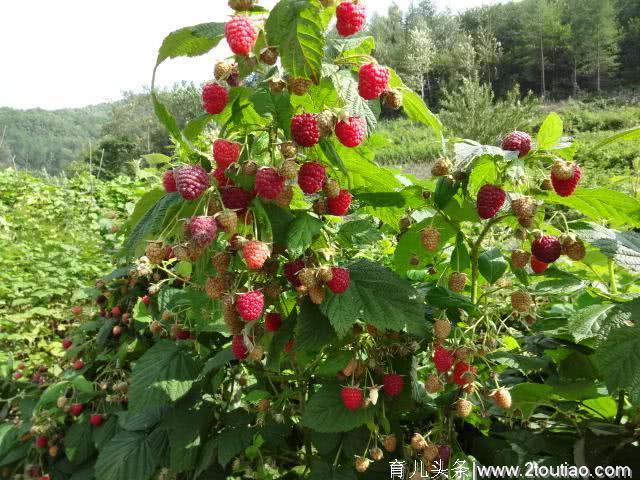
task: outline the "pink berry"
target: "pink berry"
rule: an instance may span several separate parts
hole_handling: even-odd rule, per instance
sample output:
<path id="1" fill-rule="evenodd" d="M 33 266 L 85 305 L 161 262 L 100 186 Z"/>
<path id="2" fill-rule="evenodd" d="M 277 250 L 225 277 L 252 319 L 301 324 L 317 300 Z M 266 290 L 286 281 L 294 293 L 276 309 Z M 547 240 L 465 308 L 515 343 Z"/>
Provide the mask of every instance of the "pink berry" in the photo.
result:
<path id="1" fill-rule="evenodd" d="M 365 9 L 364 5 L 358 3 L 354 3 L 350 1 L 346 1 L 339 4 L 336 10 L 337 21 L 336 28 L 341 36 L 350 36 L 360 31 L 363 27 L 366 21 Z"/>
<path id="2" fill-rule="evenodd" d="M 256 194 L 261 197 L 270 200 L 276 199 L 282 192 L 285 186 L 285 178 L 279 174 L 277 170 L 271 167 L 258 169 L 255 179 L 255 186 Z"/>
<path id="3" fill-rule="evenodd" d="M 374 63 L 362 65 L 359 72 L 359 93 L 361 97 L 367 100 L 372 100 L 380 97 L 381 94 L 388 89 L 388 85 L 390 74 L 388 68 Z"/>
<path id="4" fill-rule="evenodd" d="M 351 148 L 359 146 L 366 137 L 366 122 L 360 117 L 354 116 L 337 123 L 335 130 L 336 136 L 341 143 L 347 147 Z"/>
<path id="5" fill-rule="evenodd" d="M 316 193 L 322 189 L 326 179 L 326 170 L 324 166 L 317 162 L 307 162 L 300 167 L 298 174 L 298 183 L 300 187 L 305 194 L 312 194 Z"/>
<path id="6" fill-rule="evenodd" d="M 238 294 L 236 300 L 236 309 L 243 320 L 247 322 L 254 321 L 261 317 L 264 307 L 264 295 L 258 290 L 245 293 Z"/>
<path id="7" fill-rule="evenodd" d="M 350 275 L 348 270 L 344 268 L 338 267 L 332 267 L 332 279 L 326 283 L 329 288 L 333 293 L 337 294 L 341 294 L 345 292 L 348 288 L 350 284 Z"/>
<path id="8" fill-rule="evenodd" d="M 316 116 L 312 114 L 307 113 L 294 116 L 291 122 L 291 130 L 294 141 L 299 145 L 305 147 L 310 147 L 316 145 L 320 138 L 320 133 L 316 118 Z"/>
<path id="9" fill-rule="evenodd" d="M 335 197 L 327 199 L 327 206 L 330 214 L 337 216 L 344 216 L 348 211 L 352 200 L 352 196 L 348 190 L 341 190 L 339 194 Z"/>
<path id="10" fill-rule="evenodd" d="M 177 190 L 184 199 L 189 200 L 194 200 L 198 198 L 206 191 L 210 184 L 208 175 L 205 169 L 199 165 L 189 165 L 178 169 L 175 171 L 175 175 Z"/>
<path id="11" fill-rule="evenodd" d="M 176 182 L 173 170 L 166 170 L 163 175 L 163 184 L 165 192 L 169 193 L 176 192 L 177 190 Z"/>
<path id="12" fill-rule="evenodd" d="M 544 235 L 532 241 L 531 250 L 532 255 L 542 262 L 549 264 L 555 262 L 560 256 L 562 252 L 562 246 L 560 241 L 557 237 L 549 235 Z"/>
<path id="13" fill-rule="evenodd" d="M 528 154 L 531 149 L 532 140 L 529 134 L 522 132 L 518 131 L 514 131 L 509 134 L 503 139 L 502 144 L 502 149 L 509 151 L 515 151 L 519 152 L 519 157 L 522 157 Z"/>
<path id="14" fill-rule="evenodd" d="M 216 139 L 213 144 L 213 153 L 214 159 L 218 167 L 225 169 L 234 163 L 238 161 L 241 149 L 241 144 L 223 139 Z"/>
<path id="15" fill-rule="evenodd" d="M 235 55 L 247 56 L 255 45 L 258 34 L 257 30 L 251 20 L 243 16 L 235 16 L 225 25 L 225 36 L 230 48 Z"/>
<path id="16" fill-rule="evenodd" d="M 494 185 L 486 184 L 482 186 L 478 192 L 476 206 L 480 219 L 486 219 L 493 218 L 503 206 L 506 200 L 506 193 L 500 188 Z"/>
<path id="17" fill-rule="evenodd" d="M 273 312 L 274 313 L 269 313 L 265 315 L 265 330 L 268 332 L 274 332 L 278 331 L 282 323 L 282 318 L 279 313 Z"/>
<path id="18" fill-rule="evenodd" d="M 215 115 L 221 113 L 225 108 L 228 102 L 229 98 L 227 90 L 219 84 L 215 83 L 208 83 L 203 87 L 202 96 L 202 101 L 204 109 L 208 114 Z"/>

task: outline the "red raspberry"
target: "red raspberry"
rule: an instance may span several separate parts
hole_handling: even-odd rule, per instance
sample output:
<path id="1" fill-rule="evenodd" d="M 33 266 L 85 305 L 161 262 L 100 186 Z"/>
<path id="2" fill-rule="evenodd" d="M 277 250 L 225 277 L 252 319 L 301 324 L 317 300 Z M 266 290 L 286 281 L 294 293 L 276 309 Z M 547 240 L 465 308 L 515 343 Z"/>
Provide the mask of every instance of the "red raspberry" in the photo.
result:
<path id="1" fill-rule="evenodd" d="M 236 210 L 243 210 L 248 208 L 254 196 L 252 193 L 238 187 L 230 186 L 228 187 L 224 187 L 220 189 L 223 204 L 227 209 Z"/>
<path id="2" fill-rule="evenodd" d="M 256 173 L 255 182 L 255 186 L 256 194 L 261 197 L 270 200 L 276 199 L 282 192 L 285 186 L 285 178 L 280 175 L 277 170 L 271 167 L 262 168 Z"/>
<path id="3" fill-rule="evenodd" d="M 209 245 L 215 238 L 217 231 L 217 224 L 215 218 L 210 216 L 199 216 L 193 217 L 185 224 L 185 231 L 189 240 L 193 242 L 198 246 L 203 248 Z"/>
<path id="4" fill-rule="evenodd" d="M 437 370 L 441 373 L 446 372 L 451 369 L 455 361 L 455 356 L 453 351 L 448 350 L 441 346 L 437 346 L 434 351 L 433 358 L 434 363 Z"/>
<path id="5" fill-rule="evenodd" d="M 237 161 L 239 157 L 241 149 L 241 144 L 223 139 L 216 139 L 213 144 L 213 157 L 218 167 L 228 168 L 229 166 Z"/>
<path id="6" fill-rule="evenodd" d="M 345 292 L 348 288 L 350 284 L 350 275 L 348 270 L 344 268 L 338 267 L 332 267 L 332 279 L 328 282 L 326 284 L 333 293 L 337 294 L 341 294 Z"/>
<path id="7" fill-rule="evenodd" d="M 336 197 L 327 199 L 327 204 L 328 210 L 331 215 L 340 216 L 344 216 L 348 211 L 351 204 L 352 196 L 348 190 L 341 190 L 339 194 Z"/>
<path id="8" fill-rule="evenodd" d="M 146 295 L 142 297 L 141 300 L 143 304 L 148 305 L 151 303 L 151 299 L 149 295 Z"/>
<path id="9" fill-rule="evenodd" d="M 292 286 L 297 287 L 301 286 L 301 283 L 297 276 L 298 272 L 306 267 L 304 260 L 296 260 L 289 262 L 285 263 L 284 268 L 284 272 L 287 279 Z"/>
<path id="10" fill-rule="evenodd" d="M 552 173 L 551 177 L 551 181 L 554 189 L 557 194 L 562 197 L 567 197 L 573 194 L 576 189 L 579 182 L 581 178 L 581 171 L 580 166 L 574 163 L 573 166 L 573 176 L 566 180 L 562 180 L 556 177 Z"/>
<path id="11" fill-rule="evenodd" d="M 219 187 L 221 187 L 233 185 L 233 181 L 227 177 L 225 171 L 227 170 L 223 167 L 219 166 L 213 171 L 212 175 L 215 179 Z"/>
<path id="12" fill-rule="evenodd" d="M 305 194 L 312 194 L 316 193 L 322 189 L 326 179 L 326 170 L 324 166 L 316 162 L 307 162 L 300 167 L 298 174 L 298 183 L 300 187 Z"/>
<path id="13" fill-rule="evenodd" d="M 191 332 L 187 329 L 181 328 L 183 327 L 176 326 L 173 330 L 172 332 L 177 340 L 188 340 L 191 336 Z"/>
<path id="14" fill-rule="evenodd" d="M 82 412 L 84 409 L 84 404 L 80 403 L 76 403 L 76 404 L 71 405 L 69 409 L 69 413 L 73 416 L 79 416 Z"/>
<path id="15" fill-rule="evenodd" d="M 383 378 L 383 390 L 388 396 L 393 397 L 397 396 L 403 391 L 404 381 L 402 376 L 398 374 L 385 374 Z"/>
<path id="16" fill-rule="evenodd" d="M 36 436 L 35 444 L 37 448 L 42 449 L 47 447 L 48 445 L 48 441 L 49 441 L 48 437 L 42 435 L 37 437 Z"/>
<path id="17" fill-rule="evenodd" d="M 102 415 L 98 414 L 94 414 L 90 416 L 90 421 L 91 425 L 96 426 L 96 427 L 101 425 L 104 419 L 104 418 Z"/>
<path id="18" fill-rule="evenodd" d="M 257 320 L 262 314 L 264 306 L 264 297 L 261 291 L 251 291 L 246 293 L 238 294 L 236 301 L 236 309 L 243 320 L 247 322 Z"/>
<path id="19" fill-rule="evenodd" d="M 248 350 L 245 344 L 243 335 L 234 335 L 232 341 L 232 346 L 231 348 L 234 356 L 237 360 L 241 360 L 245 359 L 248 355 Z"/>
<path id="20" fill-rule="evenodd" d="M 294 141 L 299 145 L 305 147 L 310 147 L 316 145 L 320 138 L 320 133 L 315 114 L 306 113 L 304 114 L 294 116 L 291 121 L 291 130 Z"/>
<path id="21" fill-rule="evenodd" d="M 210 184 L 208 175 L 205 169 L 199 165 L 192 165 L 188 166 L 182 167 L 175 171 L 175 175 L 177 190 L 184 199 L 189 200 L 194 200 L 198 198 L 206 191 Z"/>
<path id="22" fill-rule="evenodd" d="M 465 385 L 473 382 L 475 378 L 477 371 L 476 367 L 472 366 L 465 362 L 461 361 L 456 364 L 454 368 L 453 377 L 454 382 L 459 385 Z"/>
<path id="23" fill-rule="evenodd" d="M 549 265 L 539 260 L 534 256 L 531 256 L 530 264 L 532 269 L 534 273 L 539 274 L 544 272 L 548 269 Z"/>
<path id="24" fill-rule="evenodd" d="M 15 372 L 14 375 L 14 379 L 18 380 L 22 378 L 23 376 L 24 375 L 20 372 Z"/>
<path id="25" fill-rule="evenodd" d="M 176 192 L 177 190 L 176 182 L 173 170 L 166 170 L 163 175 L 163 185 L 166 193 Z"/>
<path id="26" fill-rule="evenodd" d="M 338 122 L 335 129 L 335 133 L 339 141 L 344 145 L 351 148 L 356 147 L 361 144 L 366 136 L 366 122 L 361 117 L 355 116 Z"/>
<path id="27" fill-rule="evenodd" d="M 503 139 L 502 144 L 502 149 L 509 151 L 515 151 L 519 152 L 519 157 L 523 157 L 529 153 L 531 149 L 532 140 L 529 134 L 522 132 L 518 131 L 514 131 L 509 134 Z"/>
<path id="28" fill-rule="evenodd" d="M 251 21 L 247 17 L 241 16 L 235 16 L 225 25 L 225 36 L 230 48 L 235 55 L 247 56 L 255 44 L 258 34 L 257 30 Z"/>
<path id="29" fill-rule="evenodd" d="M 506 193 L 500 188 L 494 185 L 486 184 L 479 189 L 477 196 L 477 201 L 476 205 L 478 213 L 481 219 L 486 219 L 493 218 L 502 207 L 506 200 Z"/>
<path id="30" fill-rule="evenodd" d="M 282 323 L 282 318 L 280 314 L 274 312 L 272 313 L 268 313 L 265 317 L 265 330 L 268 332 L 274 332 L 278 331 Z"/>
<path id="31" fill-rule="evenodd" d="M 62 346 L 64 350 L 68 350 L 73 344 L 73 343 L 70 339 L 66 338 L 62 340 Z"/>
<path id="32" fill-rule="evenodd" d="M 203 87 L 202 94 L 202 101 L 204 109 L 206 112 L 213 115 L 221 113 L 225 108 L 228 102 L 229 98 L 227 90 L 222 86 L 216 83 L 208 83 Z"/>
<path id="33" fill-rule="evenodd" d="M 547 235 L 543 235 L 532 242 L 531 249 L 531 253 L 539 260 L 547 264 L 555 262 L 560 256 L 562 252 L 562 246 L 560 240 L 553 236 Z"/>
<path id="34" fill-rule="evenodd" d="M 79 359 L 75 361 L 74 360 L 73 367 L 76 370 L 82 370 L 80 369 L 84 368 L 84 363 L 82 359 Z"/>
<path id="35" fill-rule="evenodd" d="M 361 66 L 359 73 L 359 93 L 361 97 L 367 100 L 372 100 L 378 98 L 384 91 L 388 89 L 388 83 L 390 76 L 389 70 L 385 67 L 378 64 L 371 63 Z"/>
<path id="36" fill-rule="evenodd" d="M 118 306 L 114 306 L 111 310 L 111 314 L 115 317 L 119 317 L 122 313 L 121 308 Z"/>
<path id="37" fill-rule="evenodd" d="M 339 4 L 336 10 L 337 21 L 336 28 L 338 32 L 341 36 L 350 36 L 360 31 L 366 22 L 365 7 L 361 4 L 357 4 L 350 1 L 346 1 Z"/>
<path id="38" fill-rule="evenodd" d="M 341 398 L 344 405 L 347 409 L 353 411 L 359 409 L 362 405 L 364 397 L 363 392 L 360 388 L 356 387 L 343 387 L 341 391 Z"/>
<path id="39" fill-rule="evenodd" d="M 258 241 L 249 241 L 244 244 L 242 251 L 243 257 L 247 265 L 250 270 L 257 270 L 261 269 L 266 261 L 270 256 L 270 249 L 266 243 Z"/>

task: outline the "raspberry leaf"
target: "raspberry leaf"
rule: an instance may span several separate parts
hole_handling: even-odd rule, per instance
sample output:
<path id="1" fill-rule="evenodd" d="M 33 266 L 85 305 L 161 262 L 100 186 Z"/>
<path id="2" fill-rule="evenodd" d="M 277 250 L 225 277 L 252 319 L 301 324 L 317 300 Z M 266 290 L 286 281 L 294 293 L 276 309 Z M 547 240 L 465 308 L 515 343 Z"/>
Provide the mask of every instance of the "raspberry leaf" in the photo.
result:
<path id="1" fill-rule="evenodd" d="M 327 317 L 323 315 L 319 308 L 315 305 L 307 298 L 301 308 L 298 321 L 295 330 L 295 337 L 296 341 L 294 351 L 302 351 L 309 350 L 316 351 L 327 345 L 333 344 L 337 341 L 337 337 Z"/>
<path id="2" fill-rule="evenodd" d="M 635 327 L 623 327 L 612 331 L 606 340 L 596 351 L 596 360 L 600 370 L 611 392 L 621 389 L 627 389 L 634 403 L 640 403 L 640 328 Z"/>
<path id="3" fill-rule="evenodd" d="M 331 76 L 335 90 L 345 106 L 345 110 L 349 116 L 358 116 L 366 120 L 367 126 L 367 135 L 371 135 L 375 129 L 377 124 L 377 118 L 370 106 L 373 102 L 368 102 L 361 97 L 358 91 L 358 83 L 351 72 L 347 70 L 341 70 Z"/>
<path id="4" fill-rule="evenodd" d="M 117 480 L 138 478 L 143 479 L 150 478 L 163 458 L 167 445 L 167 433 L 163 430 L 154 430 L 150 435 L 143 432 L 123 431 L 118 434 L 101 450 L 95 465 L 95 477 L 102 480 Z"/>
<path id="5" fill-rule="evenodd" d="M 483 277 L 491 284 L 493 284 L 504 275 L 508 267 L 508 264 L 501 251 L 497 248 L 493 248 L 482 253 L 479 257 L 478 262 L 479 270 Z"/>
<path id="6" fill-rule="evenodd" d="M 484 154 L 475 159 L 473 162 L 473 169 L 469 175 L 468 190 L 470 195 L 476 195 L 479 189 L 486 184 L 495 184 L 498 179 L 498 170 L 496 162 L 503 157 Z"/>
<path id="7" fill-rule="evenodd" d="M 562 120 L 558 114 L 553 112 L 546 117 L 541 126 L 537 136 L 537 148 L 540 150 L 548 150 L 554 147 L 562 139 L 563 131 L 563 124 Z"/>
<path id="8" fill-rule="evenodd" d="M 450 263 L 452 271 L 457 272 L 462 272 L 466 270 L 470 267 L 470 258 L 463 233 L 459 232 L 456 237 L 456 241 L 454 249 L 451 255 L 451 259 Z"/>
<path id="9" fill-rule="evenodd" d="M 290 225 L 287 234 L 287 247 L 290 253 L 294 258 L 302 255 L 311 245 L 315 236 L 319 234 L 323 225 L 319 219 L 307 213 L 301 213 Z"/>
<path id="10" fill-rule="evenodd" d="M 225 23 L 215 23 L 205 23 L 179 29 L 169 34 L 164 40 L 159 50 L 156 62 L 156 68 L 165 60 L 184 56 L 193 57 L 205 54 L 217 46 L 220 41 L 224 38 Z"/>
<path id="11" fill-rule="evenodd" d="M 305 426 L 322 433 L 346 432 L 367 424 L 372 418 L 377 408 L 373 406 L 367 409 L 361 408 L 354 411 L 349 411 L 344 405 L 341 399 L 340 393 L 341 389 L 340 385 L 331 384 L 325 385 L 311 397 L 305 409 L 302 421 Z"/>
<path id="12" fill-rule="evenodd" d="M 67 432 L 65 436 L 65 452 L 70 462 L 77 465 L 82 463 L 93 455 L 95 451 L 92 439 L 92 430 L 88 417 L 85 417 L 75 422 Z"/>
<path id="13" fill-rule="evenodd" d="M 617 263 L 627 269 L 640 272 L 640 234 L 631 231 L 625 232 L 611 229 L 592 223 L 581 222 L 575 225 L 573 229 L 578 236 L 586 242 L 599 249 L 601 253 L 612 259 Z"/>

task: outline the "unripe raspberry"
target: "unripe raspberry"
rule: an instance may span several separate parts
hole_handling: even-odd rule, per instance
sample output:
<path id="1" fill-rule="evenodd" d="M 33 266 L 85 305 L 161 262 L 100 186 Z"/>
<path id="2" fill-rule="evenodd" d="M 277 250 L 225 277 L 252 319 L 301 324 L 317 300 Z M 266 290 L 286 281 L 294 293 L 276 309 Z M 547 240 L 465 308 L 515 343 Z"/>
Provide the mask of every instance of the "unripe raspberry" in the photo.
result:
<path id="1" fill-rule="evenodd" d="M 365 7 L 361 4 L 350 1 L 344 1 L 337 6 L 336 13 L 337 18 L 336 29 L 341 36 L 350 36 L 360 31 L 363 27 L 366 21 Z"/>
<path id="2" fill-rule="evenodd" d="M 360 473 L 363 473 L 367 471 L 370 465 L 370 461 L 368 458 L 364 457 L 356 457 L 355 464 L 356 471 Z"/>
<path id="3" fill-rule="evenodd" d="M 290 185 L 286 185 L 282 192 L 278 196 L 274 201 L 279 207 L 283 208 L 287 208 L 291 203 L 293 199 L 294 194 L 293 189 Z"/>
<path id="4" fill-rule="evenodd" d="M 228 2 L 228 6 L 237 11 L 247 11 L 252 9 L 255 4 L 255 0 L 229 0 Z"/>
<path id="5" fill-rule="evenodd" d="M 280 175 L 286 179 L 291 180 L 297 178 L 299 166 L 295 161 L 289 160 L 285 160 L 280 167 L 279 171 Z"/>
<path id="6" fill-rule="evenodd" d="M 330 110 L 325 110 L 318 114 L 316 118 L 321 137 L 324 138 L 333 135 L 336 125 L 338 118 L 336 114 Z"/>
<path id="7" fill-rule="evenodd" d="M 222 86 L 217 83 L 208 83 L 203 87 L 202 94 L 202 103 L 205 111 L 212 115 L 220 114 L 225 108 L 229 99 L 228 91 Z"/>
<path id="8" fill-rule="evenodd" d="M 537 206 L 534 200 L 530 197 L 526 197 L 526 196 L 515 199 L 511 202 L 511 208 L 515 216 L 519 218 L 530 218 L 534 216 L 537 210 Z"/>
<path id="9" fill-rule="evenodd" d="M 266 243 L 258 241 L 248 241 L 243 246 L 242 251 L 243 257 L 247 265 L 250 270 L 257 270 L 261 269 L 271 254 L 269 247 Z"/>
<path id="10" fill-rule="evenodd" d="M 417 433 L 416 433 L 411 437 L 410 442 L 411 449 L 417 452 L 420 452 L 423 451 L 425 447 L 426 449 L 427 443 L 425 439 L 421 434 Z"/>
<path id="11" fill-rule="evenodd" d="M 290 78 L 288 82 L 288 89 L 293 95 L 300 96 L 304 96 L 308 92 L 312 85 L 312 83 L 309 79 L 303 78 Z"/>
<path id="12" fill-rule="evenodd" d="M 386 67 L 373 63 L 362 65 L 359 72 L 359 95 L 366 100 L 373 100 L 379 97 L 388 87 L 388 83 L 390 76 L 389 70 Z"/>
<path id="13" fill-rule="evenodd" d="M 238 142 L 233 142 L 223 139 L 216 139 L 213 144 L 213 156 L 217 166 L 223 169 L 227 168 L 238 160 L 242 146 Z"/>
<path id="14" fill-rule="evenodd" d="M 422 454 L 423 458 L 430 467 L 432 462 L 437 459 L 440 453 L 437 445 L 433 444 L 428 444 L 424 449 Z"/>
<path id="15" fill-rule="evenodd" d="M 562 246 L 562 252 L 566 255 L 572 260 L 576 261 L 580 261 L 584 259 L 586 255 L 586 248 L 583 242 L 574 235 L 562 235 L 560 239 Z"/>
<path id="16" fill-rule="evenodd" d="M 511 261 L 513 268 L 517 269 L 521 269 L 526 267 L 529 262 L 530 258 L 530 254 L 528 252 L 521 250 L 514 250 L 511 255 Z"/>
<path id="17" fill-rule="evenodd" d="M 550 235 L 542 235 L 533 241 L 531 247 L 531 253 L 539 260 L 547 264 L 555 262 L 560 256 L 562 252 L 562 247 L 558 238 Z"/>
<path id="18" fill-rule="evenodd" d="M 395 110 L 399 110 L 403 105 L 403 96 L 401 91 L 397 89 L 390 89 L 383 92 L 381 97 L 383 105 L 391 109 Z"/>
<path id="19" fill-rule="evenodd" d="M 268 80 L 269 87 L 272 94 L 276 95 L 284 91 L 287 87 L 287 82 L 282 79 L 282 78 L 277 77 L 273 77 Z"/>
<path id="20" fill-rule="evenodd" d="M 366 137 L 366 124 L 365 120 L 358 116 L 354 116 L 340 121 L 336 124 L 335 131 L 336 136 L 341 143 L 345 146 L 351 148 L 359 146 Z"/>
<path id="21" fill-rule="evenodd" d="M 247 357 L 249 353 L 248 349 L 245 344 L 243 335 L 234 335 L 232 341 L 232 350 L 234 357 L 238 360 L 243 360 Z"/>
<path id="22" fill-rule="evenodd" d="M 263 412 L 268 412 L 271 406 L 270 400 L 268 399 L 262 399 L 258 402 L 257 407 L 258 411 Z"/>
<path id="23" fill-rule="evenodd" d="M 308 288 L 308 292 L 310 300 L 316 305 L 320 305 L 324 302 L 326 295 L 325 287 L 322 285 L 315 285 Z"/>
<path id="24" fill-rule="evenodd" d="M 553 188 L 558 195 L 562 197 L 568 197 L 574 193 L 580 181 L 582 173 L 580 167 L 576 163 L 572 164 L 573 170 L 573 175 L 569 179 L 563 180 L 554 176 L 552 172 L 551 180 Z"/>
<path id="25" fill-rule="evenodd" d="M 431 226 L 421 231 L 421 242 L 426 250 L 432 252 L 436 250 L 440 241 L 440 232 L 433 226 Z"/>
<path id="26" fill-rule="evenodd" d="M 384 458 L 384 454 L 382 450 L 378 447 L 374 447 L 369 450 L 369 454 L 374 461 L 379 461 L 383 459 Z"/>
<path id="27" fill-rule="evenodd" d="M 340 193 L 341 189 L 339 184 L 335 179 L 327 178 L 324 185 L 323 190 L 325 194 L 326 194 L 328 198 L 333 198 L 337 197 Z"/>
<path id="28" fill-rule="evenodd" d="M 486 184 L 479 189 L 477 196 L 477 201 L 476 205 L 478 213 L 481 219 L 489 219 L 494 217 L 502 207 L 506 200 L 506 193 L 500 188 L 494 185 Z"/>
<path id="29" fill-rule="evenodd" d="M 159 264 L 163 261 L 165 257 L 165 252 L 164 247 L 162 241 L 148 241 L 145 250 L 145 256 L 149 258 L 150 263 L 155 264 Z"/>
<path id="30" fill-rule="evenodd" d="M 185 225 L 185 231 L 188 239 L 197 246 L 203 248 L 208 246 L 215 238 L 217 231 L 217 226 L 216 221 L 213 217 L 207 216 L 200 216 L 196 217 L 192 217 Z"/>
<path id="31" fill-rule="evenodd" d="M 321 190 L 326 179 L 326 170 L 324 166 L 317 162 L 307 162 L 301 166 L 298 175 L 298 183 L 302 191 L 306 194 L 314 194 Z"/>
<path id="32" fill-rule="evenodd" d="M 256 175 L 258 171 L 259 167 L 257 163 L 253 161 L 249 160 L 251 161 L 247 161 L 242 164 L 242 173 L 247 176 L 251 177 Z"/>
<path id="33" fill-rule="evenodd" d="M 238 219 L 236 212 L 229 210 L 225 210 L 216 215 L 216 220 L 219 227 L 225 232 L 232 235 L 236 233 L 237 229 Z"/>
<path id="34" fill-rule="evenodd" d="M 163 328 L 160 322 L 156 321 L 152 321 L 149 327 L 149 328 L 152 334 L 154 335 L 158 334 L 162 332 Z"/>
<path id="35" fill-rule="evenodd" d="M 427 377 L 425 384 L 425 388 L 428 393 L 433 394 L 441 391 L 444 387 L 444 385 L 436 374 L 432 374 Z"/>
<path id="36" fill-rule="evenodd" d="M 236 309 L 243 320 L 248 322 L 257 320 L 262 314 L 264 307 L 264 295 L 259 291 L 251 291 L 246 293 L 238 294 L 236 300 Z"/>
<path id="37" fill-rule="evenodd" d="M 294 159 L 297 155 L 297 149 L 296 145 L 292 142 L 285 142 L 280 145 L 280 151 L 282 155 L 285 160 L 290 159 Z"/>
<path id="38" fill-rule="evenodd" d="M 473 408 L 473 404 L 469 401 L 465 399 L 459 399 L 455 404 L 456 413 L 459 417 L 464 418 L 468 417 L 471 413 Z"/>
<path id="39" fill-rule="evenodd" d="M 163 185 L 166 193 L 176 192 L 177 190 L 176 182 L 173 170 L 166 170 L 163 175 Z"/>
<path id="40" fill-rule="evenodd" d="M 327 207 L 328 211 L 331 215 L 338 216 L 342 216 L 346 215 L 349 209 L 352 200 L 352 196 L 348 190 L 343 189 L 336 197 L 327 199 Z"/>
<path id="41" fill-rule="evenodd" d="M 532 141 L 530 135 L 524 132 L 514 131 L 505 137 L 502 143 L 502 149 L 509 151 L 516 151 L 519 153 L 519 157 L 522 157 L 528 154 L 531 149 L 531 145 Z"/>
<path id="42" fill-rule="evenodd" d="M 447 157 L 441 157 L 436 160 L 432 166 L 431 171 L 432 176 L 436 177 L 445 176 L 449 175 L 451 164 Z"/>
<path id="43" fill-rule="evenodd" d="M 219 276 L 207 278 L 205 285 L 205 292 L 209 298 L 216 300 L 221 298 L 227 290 L 228 286 L 226 281 L 224 275 Z"/>
<path id="44" fill-rule="evenodd" d="M 305 147 L 311 147 L 317 144 L 320 138 L 320 134 L 315 115 L 307 113 L 294 116 L 291 122 L 291 130 L 294 141 L 299 145 Z"/>
<path id="45" fill-rule="evenodd" d="M 253 349 L 249 354 L 249 359 L 253 361 L 258 362 L 262 361 L 262 360 L 264 356 L 264 349 L 262 346 L 256 345 Z"/>
<path id="46" fill-rule="evenodd" d="M 349 270 L 339 267 L 332 267 L 332 276 L 331 280 L 327 282 L 327 285 L 332 292 L 336 294 L 340 294 L 345 292 L 349 288 L 350 282 L 350 277 Z"/>
<path id="47" fill-rule="evenodd" d="M 540 189 L 544 191 L 549 191 L 553 190 L 553 186 L 552 181 L 550 178 L 545 178 L 542 182 L 540 186 Z"/>
<path id="48" fill-rule="evenodd" d="M 559 180 L 567 180 L 573 177 L 574 172 L 573 169 L 573 164 L 560 159 L 557 159 L 553 164 L 551 168 L 551 172 L 552 178 L 554 177 Z"/>
<path id="49" fill-rule="evenodd" d="M 276 199 L 282 192 L 285 186 L 285 179 L 274 168 L 268 167 L 259 170 L 256 175 L 255 182 L 255 189 L 258 196 L 270 200 Z"/>
<path id="50" fill-rule="evenodd" d="M 467 279 L 467 275 L 464 273 L 458 272 L 454 272 L 449 276 L 448 286 L 451 291 L 458 293 L 464 291 L 466 285 Z"/>
<path id="51" fill-rule="evenodd" d="M 259 57 L 261 62 L 265 64 L 270 66 L 275 65 L 278 59 L 279 55 L 277 49 L 273 47 L 269 47 L 262 50 Z"/>
<path id="52" fill-rule="evenodd" d="M 244 327 L 244 325 L 237 312 L 232 298 L 230 295 L 226 295 L 222 298 L 222 302 L 223 318 L 225 323 L 229 329 L 229 332 L 233 335 L 237 335 L 241 334 Z"/>
<path id="53" fill-rule="evenodd" d="M 68 400 L 66 396 L 61 396 L 57 399 L 56 404 L 59 409 L 63 409 L 66 405 Z"/>
<path id="54" fill-rule="evenodd" d="M 514 311 L 521 313 L 525 313 L 529 311 L 531 307 L 532 303 L 532 299 L 529 293 L 525 291 L 516 291 L 511 294 L 511 304 Z"/>
<path id="55" fill-rule="evenodd" d="M 242 56 L 247 56 L 250 52 L 255 44 L 258 34 L 257 30 L 249 18 L 242 16 L 235 16 L 225 25 L 225 36 L 230 48 L 234 54 Z"/>
<path id="56" fill-rule="evenodd" d="M 219 273 L 223 273 L 227 271 L 229 267 L 231 258 L 229 253 L 224 252 L 218 252 L 211 258 L 211 262 L 213 266 Z"/>
<path id="57" fill-rule="evenodd" d="M 198 165 L 192 165 L 188 166 L 182 167 L 174 171 L 176 182 L 177 190 L 184 199 L 189 200 L 194 200 L 198 198 L 206 191 L 210 184 L 208 175 L 205 169 Z"/>
<path id="58" fill-rule="evenodd" d="M 501 408 L 507 410 L 511 408 L 512 402 L 512 398 L 510 392 L 505 388 L 499 388 L 490 395 L 493 399 L 496 405 Z"/>
<path id="59" fill-rule="evenodd" d="M 282 293 L 282 289 L 277 282 L 273 281 L 273 282 L 268 283 L 264 286 L 263 290 L 266 298 L 273 300 L 277 300 Z"/>
<path id="60" fill-rule="evenodd" d="M 305 286 L 305 287 L 309 288 L 318 284 L 319 283 L 316 275 L 316 271 L 312 268 L 304 268 L 298 272 L 297 277 L 301 285 Z"/>
<path id="61" fill-rule="evenodd" d="M 323 266 L 318 269 L 317 274 L 319 281 L 324 283 L 329 282 L 333 279 L 333 269 L 327 266 Z"/>
<path id="62" fill-rule="evenodd" d="M 449 337 L 452 329 L 452 326 L 449 320 L 445 319 L 437 319 L 434 323 L 434 336 L 439 340 L 444 340 Z"/>
<path id="63" fill-rule="evenodd" d="M 315 213 L 320 216 L 326 215 L 328 212 L 327 199 L 323 198 L 319 198 L 313 203 L 312 208 L 314 212 Z"/>
<path id="64" fill-rule="evenodd" d="M 224 61 L 219 61 L 215 64 L 214 71 L 214 78 L 219 81 L 227 80 L 234 71 L 235 65 L 232 63 Z"/>
<path id="65" fill-rule="evenodd" d="M 397 439 L 395 435 L 391 434 L 392 435 L 388 435 L 383 438 L 383 446 L 386 451 L 390 453 L 396 451 L 397 445 Z"/>

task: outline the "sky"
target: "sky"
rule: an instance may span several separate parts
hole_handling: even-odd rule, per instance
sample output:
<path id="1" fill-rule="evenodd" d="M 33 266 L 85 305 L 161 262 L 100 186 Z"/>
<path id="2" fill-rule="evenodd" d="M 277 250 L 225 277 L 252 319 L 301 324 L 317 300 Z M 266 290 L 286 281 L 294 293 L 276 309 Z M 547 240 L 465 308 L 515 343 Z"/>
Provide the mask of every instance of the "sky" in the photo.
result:
<path id="1" fill-rule="evenodd" d="M 225 0 L 116 0 L 105 1 L 89 0 L 21 0 L 5 2 L 0 11 L 0 107 L 53 109 L 85 106 L 119 99 L 123 91 L 130 90 L 138 91 L 149 84 L 158 48 L 166 34 L 182 27 L 210 21 L 219 22 L 227 20 L 231 12 Z M 188 59 L 167 60 L 158 70 L 158 84 L 164 87 L 182 79 L 199 83 L 210 80 L 215 60 L 229 55 L 224 45 L 204 56 Z M 435 0 L 439 7 L 458 11 L 488 3 L 493 0 Z M 366 0 L 367 11 L 385 12 L 394 0 Z M 259 0 L 262 6 L 271 7 L 277 0 Z M 406 8 L 412 0 L 395 0 L 401 8 Z"/>

